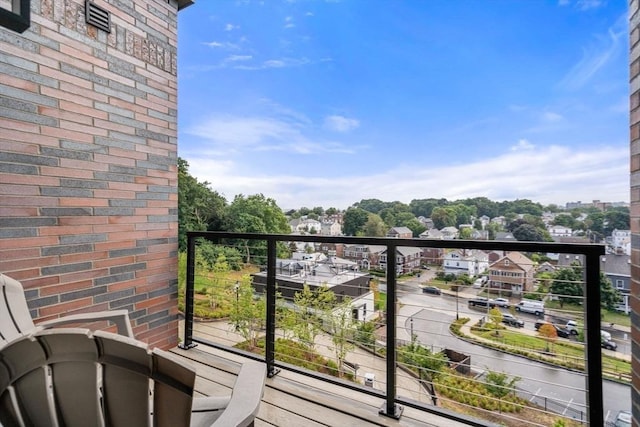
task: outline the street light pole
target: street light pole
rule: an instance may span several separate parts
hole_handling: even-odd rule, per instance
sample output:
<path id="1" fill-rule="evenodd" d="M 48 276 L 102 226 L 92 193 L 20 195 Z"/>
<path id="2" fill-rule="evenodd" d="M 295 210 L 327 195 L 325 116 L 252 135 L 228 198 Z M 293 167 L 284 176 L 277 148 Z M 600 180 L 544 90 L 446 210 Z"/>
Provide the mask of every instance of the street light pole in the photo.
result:
<path id="1" fill-rule="evenodd" d="M 410 317 L 410 328 L 411 340 L 412 344 L 414 340 L 414 332 L 413 321 L 413 317 Z"/>
<path id="2" fill-rule="evenodd" d="M 459 310 L 458 306 L 459 296 L 459 288 L 460 284 L 456 285 L 456 320 L 459 320 Z"/>

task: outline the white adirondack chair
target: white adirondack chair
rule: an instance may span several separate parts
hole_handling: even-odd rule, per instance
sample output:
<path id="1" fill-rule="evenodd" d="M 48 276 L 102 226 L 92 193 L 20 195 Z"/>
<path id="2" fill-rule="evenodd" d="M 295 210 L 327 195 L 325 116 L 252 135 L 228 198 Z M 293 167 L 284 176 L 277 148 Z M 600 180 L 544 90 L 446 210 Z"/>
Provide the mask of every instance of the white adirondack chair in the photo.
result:
<path id="1" fill-rule="evenodd" d="M 0 273 L 0 349 L 10 341 L 23 335 L 31 333 L 37 328 L 49 328 L 69 324 L 89 323 L 99 321 L 109 321 L 114 323 L 117 327 L 119 334 L 130 337 L 134 337 L 127 310 L 116 310 L 85 313 L 69 315 L 59 318 L 34 324 L 27 305 L 23 288 L 20 282 L 10 277 Z"/>
<path id="2" fill-rule="evenodd" d="M 112 426 L 116 427 L 143 426 L 171 427 L 188 426 L 253 426 L 263 392 L 266 370 L 265 364 L 249 361 L 242 366 L 230 397 L 192 398 L 196 372 L 171 354 L 156 349 L 152 351 L 143 343 L 127 337 L 102 331 L 92 332 L 86 329 L 70 328 L 38 330 L 9 342 L 0 352 L 0 422 L 4 427 L 21 426 Z"/>

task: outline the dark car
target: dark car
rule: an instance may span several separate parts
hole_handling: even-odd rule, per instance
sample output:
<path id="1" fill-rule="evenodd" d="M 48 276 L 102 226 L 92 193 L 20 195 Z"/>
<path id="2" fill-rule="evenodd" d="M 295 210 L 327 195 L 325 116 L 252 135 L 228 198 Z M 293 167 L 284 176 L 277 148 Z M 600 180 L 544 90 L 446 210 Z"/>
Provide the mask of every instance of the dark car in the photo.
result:
<path id="1" fill-rule="evenodd" d="M 543 321 L 536 321 L 535 326 L 535 330 L 539 330 L 541 326 L 545 324 L 549 324 L 553 326 L 555 329 L 558 337 L 567 338 L 569 338 L 571 334 L 570 331 L 564 328 L 549 322 Z"/>
<path id="2" fill-rule="evenodd" d="M 617 345 L 614 341 L 605 339 L 602 339 L 601 342 L 601 347 L 606 349 L 615 351 L 617 349 Z"/>
<path id="3" fill-rule="evenodd" d="M 507 324 L 507 325 L 519 328 L 520 327 L 524 327 L 524 321 L 520 319 L 516 318 L 516 317 L 509 313 L 503 313 L 502 322 L 503 323 Z"/>
<path id="4" fill-rule="evenodd" d="M 475 297 L 477 298 L 470 299 L 468 303 L 469 307 L 487 307 L 487 306 L 491 308 L 495 307 L 495 303 L 492 299 L 488 299 L 484 297 Z"/>
<path id="5" fill-rule="evenodd" d="M 426 286 L 422 288 L 422 292 L 436 295 L 440 295 L 441 294 L 441 290 L 438 288 L 434 286 Z"/>

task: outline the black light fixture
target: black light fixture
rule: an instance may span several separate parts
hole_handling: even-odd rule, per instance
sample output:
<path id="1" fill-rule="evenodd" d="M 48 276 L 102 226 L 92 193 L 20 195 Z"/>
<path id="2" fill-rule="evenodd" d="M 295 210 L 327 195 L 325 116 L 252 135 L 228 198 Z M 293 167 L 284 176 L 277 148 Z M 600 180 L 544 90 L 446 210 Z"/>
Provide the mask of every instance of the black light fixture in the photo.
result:
<path id="1" fill-rule="evenodd" d="M 30 27 L 30 0 L 12 0 L 11 5 L 11 10 L 0 7 L 0 26 L 2 26 L 17 32 L 22 33 Z"/>

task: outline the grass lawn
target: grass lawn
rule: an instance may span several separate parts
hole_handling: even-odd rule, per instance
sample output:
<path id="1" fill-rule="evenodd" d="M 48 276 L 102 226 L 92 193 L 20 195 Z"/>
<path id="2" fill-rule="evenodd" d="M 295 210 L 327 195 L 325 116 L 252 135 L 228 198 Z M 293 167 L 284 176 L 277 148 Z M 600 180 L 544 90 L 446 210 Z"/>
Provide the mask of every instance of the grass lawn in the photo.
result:
<path id="1" fill-rule="evenodd" d="M 514 347 L 519 350 L 528 350 L 534 353 L 540 353 L 545 351 L 547 347 L 547 341 L 541 338 L 524 334 L 515 331 L 501 330 L 498 337 L 493 330 L 483 332 L 473 331 L 474 335 L 499 343 Z M 549 344 L 553 356 L 548 356 L 558 361 L 579 367 L 584 367 L 585 353 L 585 348 L 581 345 L 568 342 L 561 340 Z M 631 371 L 631 363 L 608 355 L 604 354 L 602 356 L 603 369 L 606 373 L 616 375 L 620 373 L 628 375 Z"/>

